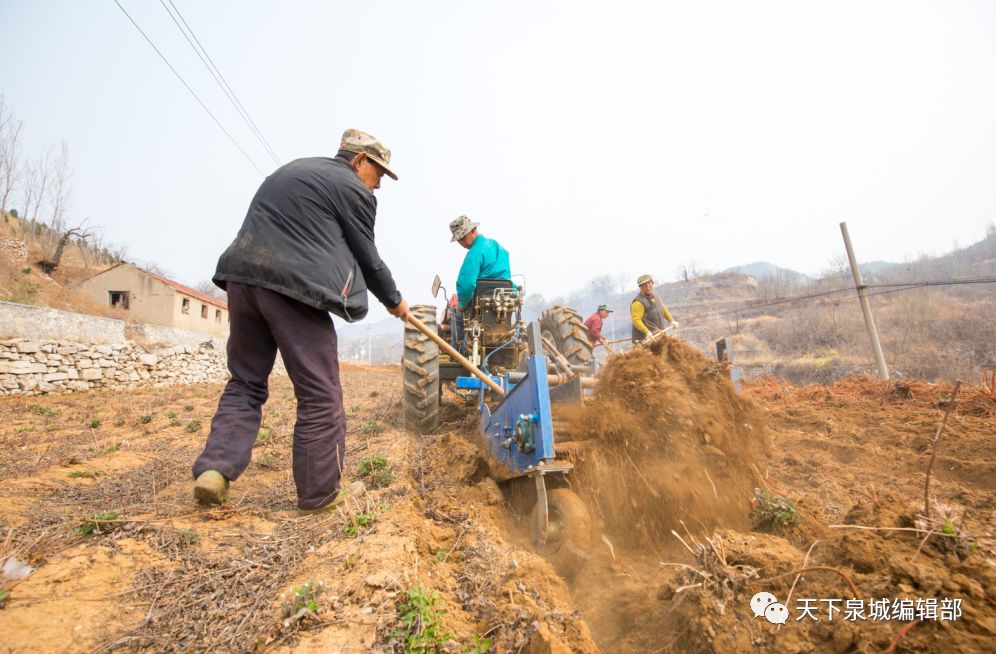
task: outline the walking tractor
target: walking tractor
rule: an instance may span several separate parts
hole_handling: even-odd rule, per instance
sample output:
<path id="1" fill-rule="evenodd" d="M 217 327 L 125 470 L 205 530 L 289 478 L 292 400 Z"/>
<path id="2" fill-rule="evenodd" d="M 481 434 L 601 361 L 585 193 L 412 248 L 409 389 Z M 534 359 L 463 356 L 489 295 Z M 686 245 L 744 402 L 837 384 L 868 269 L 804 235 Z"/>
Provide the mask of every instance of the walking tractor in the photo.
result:
<path id="1" fill-rule="evenodd" d="M 522 319 L 523 289 L 504 279 L 480 279 L 470 305 L 460 312 L 453 297 L 438 324 L 434 305 L 415 305 L 405 329 L 403 366 L 405 427 L 416 434 L 430 434 L 438 427 L 441 384 L 452 384 L 458 393 L 477 397 L 478 435 L 492 474 L 499 483 L 532 478 L 537 497 L 530 516 L 530 532 L 535 547 L 563 576 L 572 576 L 587 559 L 590 545 L 590 518 L 586 506 L 571 488 L 572 463 L 558 458 L 551 402 L 580 402 L 585 388 L 593 387 L 593 358 L 580 315 L 567 307 L 556 306 L 544 312 L 540 320 L 525 324 Z M 441 282 L 437 274 L 431 291 L 436 298 Z"/>

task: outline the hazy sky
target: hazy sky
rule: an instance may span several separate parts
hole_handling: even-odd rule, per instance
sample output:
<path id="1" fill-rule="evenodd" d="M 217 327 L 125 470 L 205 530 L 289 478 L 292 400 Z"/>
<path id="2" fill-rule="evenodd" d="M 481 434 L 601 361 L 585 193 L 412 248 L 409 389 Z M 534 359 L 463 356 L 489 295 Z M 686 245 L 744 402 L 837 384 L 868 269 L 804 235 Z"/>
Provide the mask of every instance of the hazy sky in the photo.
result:
<path id="1" fill-rule="evenodd" d="M 527 291 L 551 297 L 571 291 L 596 275 L 654 273 L 660 282 L 673 278 L 682 263 L 713 271 L 761 259 L 812 274 L 843 252 L 838 223 L 846 219 L 860 259 L 897 261 L 978 241 L 996 216 L 996 2 L 983 1 L 671 2 L 223 2 L 172 0 L 283 163 L 297 157 L 334 154 L 345 127 L 369 130 L 391 147 L 399 182 L 386 179 L 379 195 L 377 242 L 409 303 L 425 301 L 435 271 L 451 290 L 464 250 L 449 242 L 448 221 L 466 212 L 511 252 L 512 273 L 525 274 Z M 218 256 L 234 237 L 261 176 L 191 96 L 113 1 L 0 0 L 0 92 L 24 123 L 24 154 L 37 157 L 47 146 L 67 142 L 74 171 L 69 219 L 89 217 L 134 260 L 154 261 L 189 285 L 211 277 Z M 118 0 L 266 175 L 276 167 L 219 89 L 158 0 Z"/>

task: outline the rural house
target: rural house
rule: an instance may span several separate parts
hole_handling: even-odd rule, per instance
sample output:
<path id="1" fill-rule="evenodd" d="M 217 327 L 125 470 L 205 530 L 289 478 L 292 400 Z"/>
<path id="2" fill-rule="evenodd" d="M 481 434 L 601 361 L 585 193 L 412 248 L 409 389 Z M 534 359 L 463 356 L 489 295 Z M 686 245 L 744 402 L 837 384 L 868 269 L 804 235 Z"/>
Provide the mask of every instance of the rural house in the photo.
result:
<path id="1" fill-rule="evenodd" d="M 222 337 L 228 337 L 229 327 L 227 303 L 156 274 L 127 263 L 121 263 L 91 277 L 79 284 L 77 290 L 108 306 L 118 308 L 126 312 L 130 320 L 160 325 Z"/>

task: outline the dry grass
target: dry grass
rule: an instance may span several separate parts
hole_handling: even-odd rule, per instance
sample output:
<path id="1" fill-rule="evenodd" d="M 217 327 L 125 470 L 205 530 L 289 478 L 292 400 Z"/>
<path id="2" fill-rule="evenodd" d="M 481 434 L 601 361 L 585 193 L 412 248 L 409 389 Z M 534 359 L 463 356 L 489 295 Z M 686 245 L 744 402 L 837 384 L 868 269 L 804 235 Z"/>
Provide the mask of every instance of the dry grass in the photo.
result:
<path id="1" fill-rule="evenodd" d="M 936 289 L 918 289 L 873 298 L 872 309 L 886 361 L 894 375 L 931 381 L 952 381 L 959 378 L 975 384 L 981 378 L 982 368 L 996 365 L 996 339 L 992 339 L 996 300 L 989 295 L 952 293 Z M 777 314 L 741 321 L 739 331 L 734 331 L 736 362 L 753 374 L 775 374 L 795 383 L 829 383 L 850 374 L 876 369 L 870 343 L 856 298 L 848 297 L 819 303 L 815 305 L 785 308 Z"/>

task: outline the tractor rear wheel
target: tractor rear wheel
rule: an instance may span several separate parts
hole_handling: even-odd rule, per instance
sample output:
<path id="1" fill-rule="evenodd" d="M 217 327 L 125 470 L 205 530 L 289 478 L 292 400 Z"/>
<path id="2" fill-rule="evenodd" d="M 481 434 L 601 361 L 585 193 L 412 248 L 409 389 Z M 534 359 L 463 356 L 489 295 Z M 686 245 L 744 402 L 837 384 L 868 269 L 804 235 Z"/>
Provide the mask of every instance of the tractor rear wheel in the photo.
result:
<path id="1" fill-rule="evenodd" d="M 534 505 L 530 519 L 531 537 L 536 550 L 549 562 L 562 577 L 569 579 L 574 576 L 589 557 L 591 541 L 591 521 L 586 505 L 574 492 L 567 488 L 547 488 L 548 520 L 548 533 L 546 542 L 540 545 L 540 520 L 538 504 Z"/>
<path id="2" fill-rule="evenodd" d="M 406 321 L 404 333 L 403 374 L 404 393 L 403 397 L 405 428 L 417 435 L 431 434 L 438 426 L 440 386 L 439 375 L 439 348 L 437 344 Z M 430 305 L 414 305 L 410 310 L 413 316 L 417 318 L 431 330 L 436 332 L 436 308 Z"/>
<path id="3" fill-rule="evenodd" d="M 577 365 L 592 366 L 594 360 L 591 343 L 588 339 L 586 329 L 580 315 L 574 309 L 561 305 L 556 305 L 542 313 L 540 325 L 543 336 L 548 337 L 570 364 Z"/>

